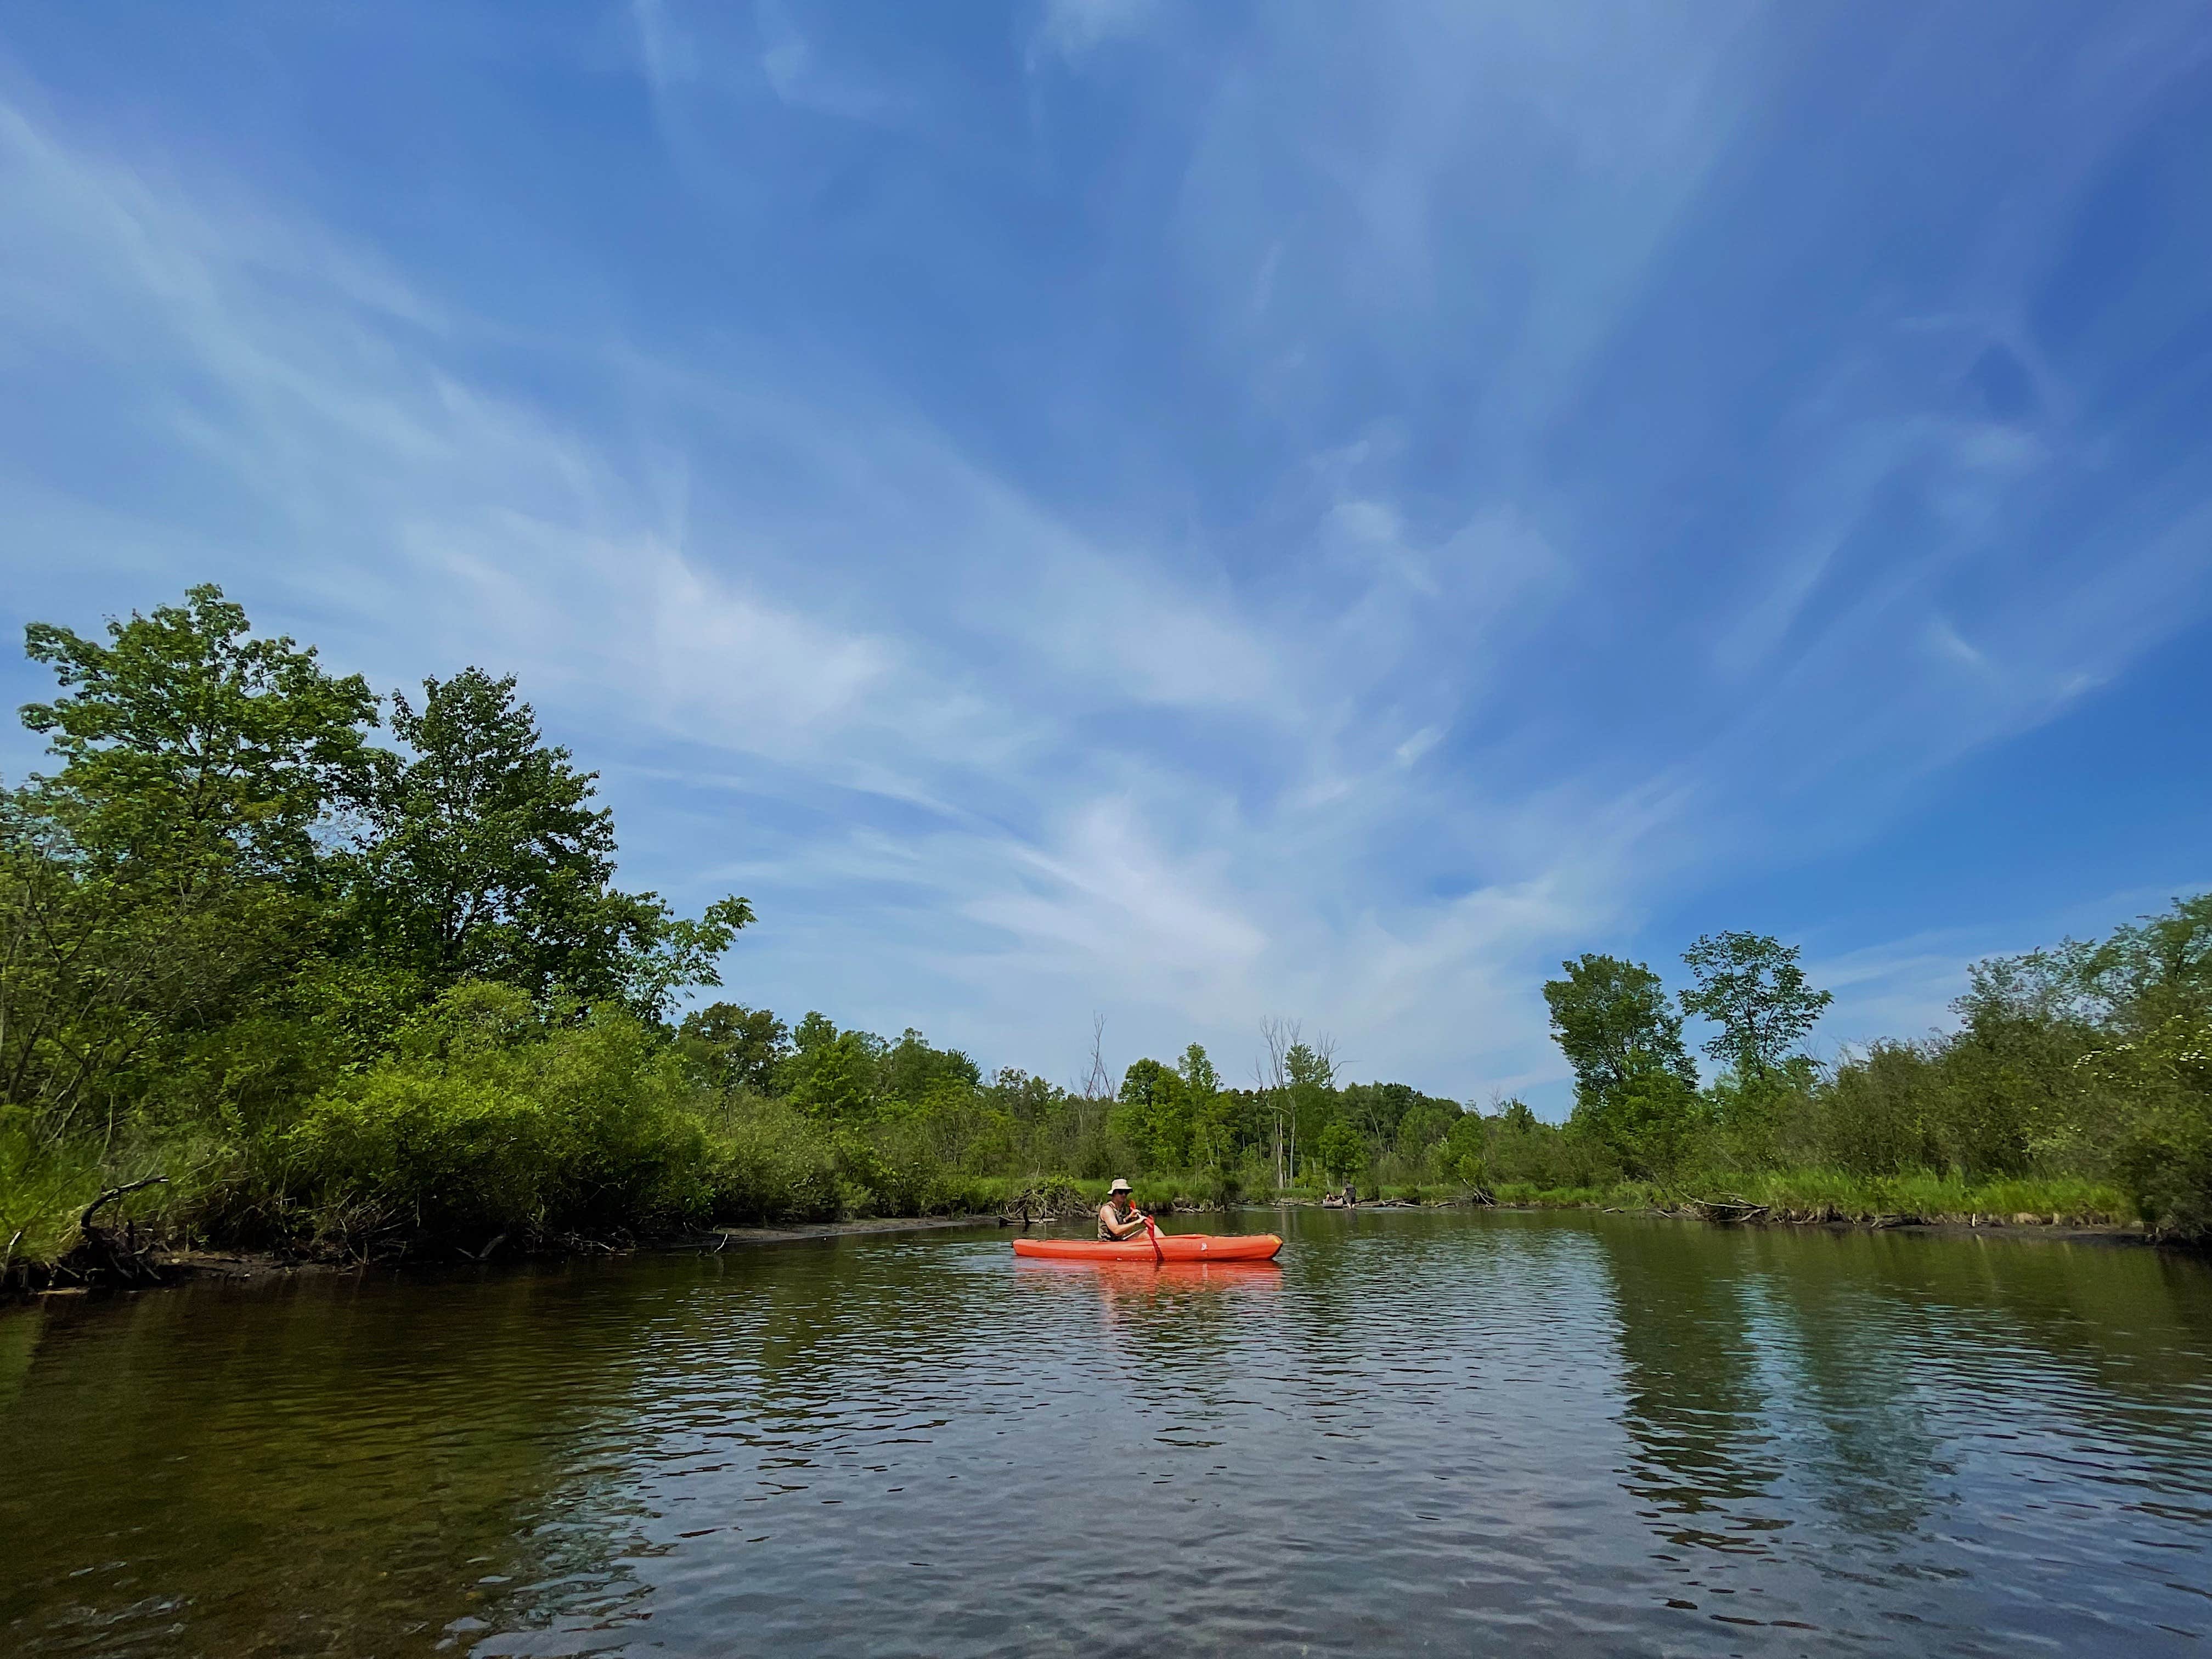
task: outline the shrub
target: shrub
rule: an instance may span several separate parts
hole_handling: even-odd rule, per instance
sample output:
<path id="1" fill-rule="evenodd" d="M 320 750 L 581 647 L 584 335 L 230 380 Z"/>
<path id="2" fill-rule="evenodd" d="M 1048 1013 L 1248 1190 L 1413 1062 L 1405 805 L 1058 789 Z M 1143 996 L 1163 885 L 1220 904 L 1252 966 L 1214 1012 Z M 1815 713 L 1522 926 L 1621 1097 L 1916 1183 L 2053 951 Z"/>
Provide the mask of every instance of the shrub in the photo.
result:
<path id="1" fill-rule="evenodd" d="M 520 992 L 476 983 L 449 992 L 403 1054 L 315 1097 L 283 1139 L 292 1188 L 313 1211 L 408 1218 L 419 1235 L 477 1238 L 505 1231 L 535 1234 L 663 1224 L 705 1217 L 712 1199 L 705 1129 L 684 1107 L 687 1091 L 673 1057 L 635 1017 L 614 1005 L 594 1009 L 578 1024 L 544 1030 Z"/>

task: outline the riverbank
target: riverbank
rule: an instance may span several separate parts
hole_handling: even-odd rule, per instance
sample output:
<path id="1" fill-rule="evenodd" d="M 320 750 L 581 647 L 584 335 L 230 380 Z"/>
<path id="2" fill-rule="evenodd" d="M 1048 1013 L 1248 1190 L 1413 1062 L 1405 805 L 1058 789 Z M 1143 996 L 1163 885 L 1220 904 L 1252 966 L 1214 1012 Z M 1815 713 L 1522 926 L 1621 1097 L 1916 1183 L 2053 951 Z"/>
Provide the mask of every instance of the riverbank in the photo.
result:
<path id="1" fill-rule="evenodd" d="M 1384 1186 L 1375 1189 L 1374 1202 L 1488 1203 L 1510 1208 L 1597 1210 L 1694 1215 L 1712 1221 L 1778 1224 L 1838 1224 L 1878 1228 L 1912 1225 L 2037 1227 L 2141 1235 L 2145 1230 L 2119 1190 L 2106 1184 L 2069 1178 L 2018 1178 L 1976 1183 L 1926 1174 L 1889 1177 L 1853 1177 L 1817 1170 L 1753 1173 L 1721 1172 L 1670 1183 L 1627 1182 L 1605 1186 L 1549 1188 L 1503 1182 L 1481 1188 Z M 1320 1189 L 1291 1188 L 1273 1195 L 1277 1201 L 1318 1204 Z"/>
<path id="2" fill-rule="evenodd" d="M 1802 1173 L 1737 1179 L 1734 1186 L 1692 1190 L 1631 1182 L 1601 1188 L 1382 1187 L 1355 1206 L 1361 1211 L 1445 1207 L 1638 1213 L 1725 1225 L 2021 1233 L 2069 1239 L 2142 1240 L 2143 1223 L 2126 1216 L 2118 1194 L 2085 1182 L 2022 1181 L 1975 1184 L 1911 1176 L 1877 1182 L 1838 1182 Z M 42 1297 L 149 1289 L 198 1278 L 252 1282 L 401 1266 L 451 1269 L 517 1259 L 665 1251 L 715 1253 L 736 1248 L 1006 1223 L 1019 1214 L 1011 1207 L 1038 1184 L 1001 1180 L 980 1183 L 997 1210 L 933 1216 L 872 1217 L 751 1225 L 720 1225 L 671 1234 L 596 1239 L 573 1236 L 528 1247 L 499 1237 L 477 1252 L 447 1249 L 370 1263 L 356 1258 L 168 1247 L 127 1234 L 100 1234 L 100 1249 L 47 1263 L 17 1262 L 0 1287 L 0 1305 Z M 1140 1208 L 1191 1219 L 1233 1209 L 1323 1208 L 1322 1190 L 1300 1187 L 1231 1197 L 1197 1183 L 1154 1181 L 1139 1196 Z M 1106 1195 L 1104 1181 L 1048 1182 L 1060 1205 L 1036 1220 L 1079 1221 Z"/>
<path id="3" fill-rule="evenodd" d="M 445 1270 L 530 1259 L 660 1253 L 717 1254 L 731 1249 L 995 1224 L 999 1218 L 988 1214 L 862 1218 L 833 1222 L 716 1227 L 684 1234 L 621 1242 L 571 1241 L 562 1248 L 482 1255 L 425 1255 L 404 1262 L 281 1256 L 271 1253 L 149 1249 L 138 1258 L 142 1269 L 135 1278 L 96 1272 L 44 1285 L 22 1282 L 0 1289 L 0 1307 L 50 1297 L 72 1297 L 165 1288 L 191 1280 L 216 1279 L 247 1285 L 380 1270 Z"/>

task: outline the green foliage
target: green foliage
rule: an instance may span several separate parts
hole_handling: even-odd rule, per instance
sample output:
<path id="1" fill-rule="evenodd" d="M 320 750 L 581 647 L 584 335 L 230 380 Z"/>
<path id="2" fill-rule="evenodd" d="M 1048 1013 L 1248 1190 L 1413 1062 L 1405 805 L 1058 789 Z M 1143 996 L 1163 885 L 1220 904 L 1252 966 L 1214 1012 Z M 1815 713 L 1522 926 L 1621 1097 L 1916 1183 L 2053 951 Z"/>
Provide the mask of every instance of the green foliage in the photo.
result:
<path id="1" fill-rule="evenodd" d="M 495 678 L 472 666 L 448 680 L 426 679 L 419 709 L 404 693 L 393 693 L 392 729 L 412 756 L 376 755 L 363 848 L 354 862 L 357 913 L 376 954 L 438 987 L 468 978 L 494 979 L 543 997 L 556 988 L 592 1001 L 620 996 L 647 1017 L 658 1018 L 680 986 L 719 983 L 713 963 L 753 915 L 744 899 L 720 900 L 697 921 L 677 917 L 653 893 L 626 894 L 612 887 L 616 846 L 611 811 L 593 805 L 595 774 L 577 771 L 566 748 L 545 744 L 529 704 L 517 701 L 514 678 Z"/>
<path id="2" fill-rule="evenodd" d="M 403 1221 L 414 1236 L 477 1240 L 507 1231 L 539 1235 L 703 1220 L 710 1206 L 704 1127 L 683 1109 L 688 1092 L 672 1053 L 619 1004 L 599 1004 L 580 1023 L 549 1028 L 518 988 L 468 981 L 446 994 L 398 1054 L 314 1098 L 283 1139 L 295 1197 L 312 1211 L 371 1231 Z"/>
<path id="3" fill-rule="evenodd" d="M 1369 1142 L 1342 1120 L 1333 1120 L 1324 1127 L 1317 1139 L 1315 1158 L 1324 1171 L 1342 1180 L 1363 1173 L 1369 1161 Z"/>
<path id="4" fill-rule="evenodd" d="M 291 881 L 309 880 L 319 866 L 318 832 L 331 811 L 362 801 L 372 764 L 362 728 L 376 723 L 376 700 L 359 675 L 336 679 L 322 672 L 313 647 L 299 648 L 290 638 L 252 639 L 244 611 L 212 585 L 190 589 L 185 605 L 108 623 L 106 645 L 50 623 L 27 628 L 27 654 L 53 669 L 64 695 L 22 708 L 24 725 L 46 737 L 61 773 L 36 781 L 42 807 L 66 828 L 83 858 L 98 866 L 145 865 L 183 883 L 257 875 Z"/>
<path id="5" fill-rule="evenodd" d="M 758 1103 L 728 1122 L 713 1140 L 707 1171 L 714 1218 L 723 1222 L 766 1224 L 787 1221 L 826 1221 L 839 1218 L 843 1200 L 835 1148 L 819 1126 L 777 1103 Z"/>
<path id="6" fill-rule="evenodd" d="M 1766 936 L 1736 931 L 1700 938 L 1682 957 L 1696 982 L 1680 995 L 1684 1012 L 1707 1018 L 1720 1028 L 1705 1048 L 1756 1086 L 1779 1067 L 1832 1000 L 1832 993 L 1810 988 L 1798 963 L 1799 950 Z"/>
<path id="7" fill-rule="evenodd" d="M 1706 1118 L 1697 1092 L 1675 1072 L 1654 1060 L 1642 1063 L 1605 1092 L 1584 1096 L 1577 1106 L 1569 1127 L 1591 1144 L 1607 1161 L 1636 1179 L 1666 1179 L 1681 1166 Z"/>
<path id="8" fill-rule="evenodd" d="M 192 589 L 187 604 L 110 623 L 105 645 L 43 623 L 27 630 L 28 653 L 54 668 L 64 695 L 22 711 L 62 766 L 0 801 L 0 1102 L 27 1109 L 41 1139 L 60 1139 L 98 1122 L 108 1144 L 191 1051 L 204 1061 L 232 1022 L 268 1019 L 283 1002 L 287 981 L 316 959 L 325 945 L 325 844 L 333 817 L 363 799 L 370 763 L 361 727 L 375 720 L 375 702 L 358 678 L 334 678 L 289 639 L 252 640 L 242 612 L 210 586 Z"/>
<path id="9" fill-rule="evenodd" d="M 33 1133 L 26 1113 L 0 1109 L 0 1255 L 9 1266 L 52 1261 L 74 1242 L 77 1215 L 103 1188 L 101 1165 L 95 1148 L 68 1144 L 55 1145 Z M 0 1267 L 0 1292 L 8 1288 L 8 1267 Z"/>
<path id="10" fill-rule="evenodd" d="M 1682 1019 L 1668 1000 L 1658 977 L 1646 966 L 1611 957 L 1588 953 L 1562 964 L 1566 976 L 1543 985 L 1553 1034 L 1575 1074 L 1578 1100 L 1598 1100 L 1622 1086 L 1631 1076 L 1657 1067 L 1672 1073 L 1693 1089 L 1697 1073 L 1682 1043 Z"/>
<path id="11" fill-rule="evenodd" d="M 792 1103 L 811 1118 L 833 1122 L 862 1122 L 874 1119 L 879 1098 L 879 1077 L 885 1050 L 882 1039 L 862 1030 L 841 1031 L 826 1015 L 811 1011 L 793 1030 L 793 1052 L 783 1061 L 781 1082 Z"/>
<path id="12" fill-rule="evenodd" d="M 1195 1128 L 1190 1093 L 1180 1073 L 1156 1060 L 1145 1059 L 1128 1066 L 1119 1094 L 1120 1105 L 1109 1119 L 1114 1133 L 1128 1146 L 1139 1168 L 1144 1170 L 1181 1170 L 1190 1163 Z"/>
<path id="13" fill-rule="evenodd" d="M 764 1096 L 775 1088 L 781 1066 L 792 1052 L 789 1028 L 770 1011 L 718 1001 L 686 1015 L 678 1027 L 678 1046 L 693 1076 L 704 1085 L 723 1094 L 740 1089 Z"/>
<path id="14" fill-rule="evenodd" d="M 887 1100 L 911 1109 L 936 1098 L 957 1097 L 979 1087 L 981 1080 L 980 1069 L 964 1052 L 933 1048 L 919 1031 L 908 1026 L 898 1040 L 883 1050 L 878 1091 Z"/>
<path id="15" fill-rule="evenodd" d="M 1464 1113 L 1448 1127 L 1443 1138 L 1440 1158 L 1436 1160 L 1445 1176 L 1468 1187 L 1485 1187 L 1492 1179 L 1491 1146 L 1492 1128 L 1479 1113 Z"/>
<path id="16" fill-rule="evenodd" d="M 0 798 L 0 1100 L 31 1114 L 33 1132 L 51 1140 L 131 1117 L 153 1083 L 173 1070 L 179 1051 L 261 1003 L 272 972 L 295 969 L 313 950 L 313 910 L 276 881 L 224 871 L 207 860 L 190 879 L 134 860 L 89 854 L 61 823 L 42 811 L 48 801 L 25 791 Z"/>
<path id="17" fill-rule="evenodd" d="M 2134 1023 L 2124 1039 L 2091 1051 L 2079 1067 L 2094 1083 L 2136 1103 L 2116 1149 L 2113 1170 L 2146 1225 L 2154 1235 L 2185 1239 L 2212 1239 L 2212 1013 L 2188 1007 L 2189 995 L 2165 994 L 2178 988 L 2161 983 L 2143 998 L 2155 1007 L 2174 1009 L 2153 1024 Z M 2201 957 L 2194 972 L 2204 972 Z"/>
<path id="18" fill-rule="evenodd" d="M 104 641 L 43 623 L 27 630 L 29 655 L 55 670 L 61 695 L 23 710 L 59 767 L 0 801 L 0 1108 L 29 1155 L 9 1164 L 15 1190 L 34 1190 L 32 1170 L 191 1158 L 194 1214 L 244 1231 L 283 1231 L 296 1175 L 340 1206 L 392 1211 L 410 1182 L 454 1177 L 453 1187 L 409 1198 L 424 1226 L 472 1226 L 475 1215 L 650 1218 L 696 1206 L 692 1118 L 644 1102 L 664 1067 L 664 1011 L 684 985 L 715 982 L 714 962 L 751 915 L 739 898 L 680 919 L 653 896 L 612 890 L 612 827 L 562 750 L 546 747 L 511 685 L 472 670 L 394 709 L 407 760 L 369 746 L 379 705 L 359 677 L 332 677 L 290 639 L 255 639 L 240 607 L 201 586 L 183 605 L 109 623 Z M 538 1025 L 499 1063 L 454 1042 L 455 1020 L 490 975 Z M 654 1058 L 614 1092 L 567 1088 L 578 1044 L 616 1045 L 622 1030 Z M 580 996 L 627 1005 L 627 1027 L 604 1008 L 585 1018 Z"/>

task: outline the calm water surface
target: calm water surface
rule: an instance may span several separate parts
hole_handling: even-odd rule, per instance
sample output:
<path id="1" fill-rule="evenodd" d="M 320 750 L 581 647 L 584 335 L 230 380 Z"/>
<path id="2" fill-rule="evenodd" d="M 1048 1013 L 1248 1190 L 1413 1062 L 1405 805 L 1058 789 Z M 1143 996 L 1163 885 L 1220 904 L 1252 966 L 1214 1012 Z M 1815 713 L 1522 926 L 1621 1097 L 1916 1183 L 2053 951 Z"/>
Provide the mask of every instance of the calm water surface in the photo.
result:
<path id="1" fill-rule="evenodd" d="M 1743 1231 L 1623 1216 L 1312 1212 L 1243 1218 L 1289 1236 L 1279 1268 L 1114 1271 L 1013 1261 L 1000 1231 L 890 1236 L 439 1279 L 366 1278 L 186 1291 L 0 1315 L 0 1651 L 13 1655 L 1060 1653 L 1106 1637 L 1158 1652 L 2212 1654 L 2212 1271 L 2151 1250 L 2034 1239 Z"/>

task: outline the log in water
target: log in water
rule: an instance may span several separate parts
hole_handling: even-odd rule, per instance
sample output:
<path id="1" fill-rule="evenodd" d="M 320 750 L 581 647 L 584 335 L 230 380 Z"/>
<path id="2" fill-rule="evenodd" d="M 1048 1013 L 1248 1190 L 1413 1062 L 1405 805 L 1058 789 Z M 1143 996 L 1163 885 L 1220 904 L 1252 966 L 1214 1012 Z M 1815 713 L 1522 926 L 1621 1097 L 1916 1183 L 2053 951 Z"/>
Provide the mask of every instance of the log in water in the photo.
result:
<path id="1" fill-rule="evenodd" d="M 1000 1230 L 856 1237 L 714 1255 L 176 1291 L 0 1314 L 0 1650 L 29 1655 L 1061 1652 L 1104 1638 L 1156 1652 L 2204 1653 L 2212 1629 L 2212 1271 L 2147 1248 L 2025 1238 L 1710 1229 L 1691 1221 L 1579 1214 L 1250 1212 L 1244 1224 L 1288 1235 L 1279 1266 L 1253 1273 L 1089 1269 L 1012 1260 Z"/>

